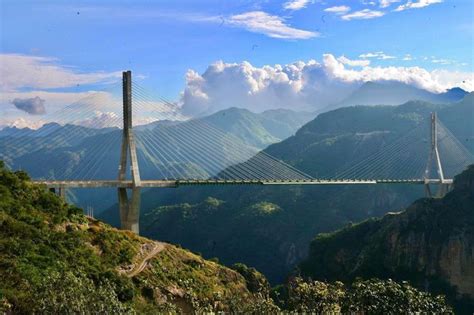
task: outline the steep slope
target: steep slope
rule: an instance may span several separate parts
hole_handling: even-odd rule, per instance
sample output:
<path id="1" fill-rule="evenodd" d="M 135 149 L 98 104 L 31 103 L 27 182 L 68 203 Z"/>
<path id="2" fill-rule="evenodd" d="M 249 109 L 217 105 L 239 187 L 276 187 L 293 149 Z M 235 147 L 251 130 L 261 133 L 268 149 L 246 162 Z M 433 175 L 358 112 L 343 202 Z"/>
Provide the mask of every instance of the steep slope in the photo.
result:
<path id="1" fill-rule="evenodd" d="M 268 297 L 268 283 L 257 271 L 239 267 L 246 278 L 237 272 L 210 261 L 188 251 L 169 244 L 157 242 L 137 236 L 130 232 L 120 231 L 100 222 L 83 216 L 81 209 L 68 205 L 44 188 L 31 184 L 24 172 L 10 173 L 0 160 L 0 280 L 0 311 L 19 313 L 92 313 L 168 312 L 174 310 L 180 312 L 217 311 L 221 310 L 243 312 L 262 304 L 273 306 Z"/>
<path id="2" fill-rule="evenodd" d="M 356 225 L 347 227 L 337 232 L 318 235 L 311 243 L 309 256 L 301 265 L 301 270 L 304 275 L 313 279 L 336 280 L 349 280 L 358 277 L 375 277 L 408 280 L 420 287 L 424 287 L 436 292 L 451 292 L 451 298 L 470 300 L 474 311 L 474 164 L 468 169 L 455 178 L 454 190 L 442 199 L 421 199 L 415 202 L 404 211 L 399 213 L 389 213 L 381 219 L 372 219 Z"/>

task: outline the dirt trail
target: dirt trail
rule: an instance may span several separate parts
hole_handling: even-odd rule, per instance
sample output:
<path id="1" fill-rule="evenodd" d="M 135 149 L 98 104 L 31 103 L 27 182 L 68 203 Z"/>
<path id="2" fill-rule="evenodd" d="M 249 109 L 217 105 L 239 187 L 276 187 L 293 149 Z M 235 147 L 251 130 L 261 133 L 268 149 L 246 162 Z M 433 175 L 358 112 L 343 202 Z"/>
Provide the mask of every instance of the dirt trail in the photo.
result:
<path id="1" fill-rule="evenodd" d="M 160 242 L 156 242 L 153 247 L 148 254 L 145 255 L 141 261 L 136 262 L 131 270 L 126 272 L 126 276 L 130 278 L 135 276 L 141 272 L 146 268 L 148 261 L 158 254 L 159 253 L 165 248 L 165 244 Z"/>

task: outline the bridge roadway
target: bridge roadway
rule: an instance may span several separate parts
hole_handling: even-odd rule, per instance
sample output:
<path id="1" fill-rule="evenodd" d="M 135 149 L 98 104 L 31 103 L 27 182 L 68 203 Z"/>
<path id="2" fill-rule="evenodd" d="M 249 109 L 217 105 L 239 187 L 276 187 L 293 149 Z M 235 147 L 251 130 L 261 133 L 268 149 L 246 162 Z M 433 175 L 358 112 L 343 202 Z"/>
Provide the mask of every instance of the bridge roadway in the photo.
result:
<path id="1" fill-rule="evenodd" d="M 439 179 L 359 179 L 355 180 L 351 179 L 337 179 L 339 180 L 323 179 L 291 180 L 238 180 L 208 179 L 188 179 L 186 180 L 142 180 L 139 186 L 144 188 L 159 187 L 166 187 L 173 188 L 181 186 L 202 185 L 350 185 L 385 184 L 453 184 L 453 179 L 445 179 L 442 181 Z M 49 188 L 133 188 L 133 184 L 131 180 L 126 180 L 122 181 L 116 180 L 81 180 L 77 181 L 71 180 L 33 180 L 34 183 L 41 184 Z"/>

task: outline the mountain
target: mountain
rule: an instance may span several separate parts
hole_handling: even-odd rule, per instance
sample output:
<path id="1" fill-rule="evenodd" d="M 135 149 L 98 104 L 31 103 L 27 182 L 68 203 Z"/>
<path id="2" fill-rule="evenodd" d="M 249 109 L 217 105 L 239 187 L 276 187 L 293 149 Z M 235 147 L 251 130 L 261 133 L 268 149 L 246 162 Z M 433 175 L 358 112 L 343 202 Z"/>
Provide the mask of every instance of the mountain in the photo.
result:
<path id="1" fill-rule="evenodd" d="M 364 312 L 375 309 L 384 312 L 396 310 L 426 313 L 451 311 L 443 296 L 434 296 L 415 289 L 408 284 L 375 279 L 354 281 L 349 288 L 340 282 L 331 283 L 304 281 L 300 278 L 294 278 L 270 292 L 269 284 L 259 272 L 242 264 L 234 264 L 231 269 L 223 266 L 214 260 L 210 261 L 177 246 L 140 237 L 128 231 L 119 231 L 101 222 L 83 215 L 82 210 L 67 204 L 57 196 L 40 186 L 31 184 L 23 171 L 13 173 L 5 169 L 4 163 L 0 161 L 0 270 L 0 312 L 7 314 L 64 314 L 76 313 L 135 314 L 175 313 L 184 314 L 199 313 L 276 314 L 281 312 L 275 301 L 287 312 L 298 313 L 346 313 L 355 311 Z M 372 298 L 369 302 L 366 298 L 367 294 Z"/>
<path id="2" fill-rule="evenodd" d="M 407 207 L 414 200 L 423 196 L 423 187 L 408 185 L 335 186 L 304 186 L 250 186 L 180 187 L 176 189 L 154 189 L 143 193 L 141 211 L 141 232 L 148 237 L 177 243 L 202 253 L 206 257 L 217 257 L 227 265 L 240 261 L 263 272 L 272 283 L 281 282 L 297 263 L 306 257 L 309 243 L 317 233 L 332 231 L 352 222 L 358 222 L 373 216 L 381 216 L 387 212 Z M 359 106 L 339 109 L 322 114 L 299 129 L 294 136 L 268 147 L 265 151 L 277 158 L 286 162 L 315 177 L 331 175 L 339 169 L 357 161 L 364 156 L 419 125 L 436 109 L 440 119 L 474 153 L 474 130 L 472 124 L 474 112 L 474 103 L 471 93 L 461 102 L 446 105 L 434 104 L 419 101 L 409 102 L 400 106 Z M 118 226 L 118 208 L 114 206 L 99 216 L 106 221 Z M 419 146 L 421 156 L 427 155 L 429 149 Z M 394 164 L 392 168 L 397 169 L 401 164 Z"/>
<path id="3" fill-rule="evenodd" d="M 77 179 L 92 177 L 98 179 L 116 179 L 120 147 L 121 131 L 117 128 L 94 129 L 69 124 L 63 126 L 53 123 L 48 124 L 37 130 L 12 128 L 0 131 L 2 138 L 0 145 L 0 156 L 11 168 L 27 170 L 33 178 L 54 178 L 62 175 Z M 180 172 L 193 176 L 205 172 L 194 165 L 190 165 L 178 158 L 193 154 L 196 143 L 184 143 L 182 138 L 205 141 L 210 135 L 204 133 L 196 134 L 196 123 L 202 129 L 212 130 L 215 142 L 223 142 L 217 149 L 222 152 L 206 152 L 206 154 L 215 154 L 228 155 L 222 135 L 229 134 L 242 140 L 241 146 L 247 146 L 254 152 L 295 133 L 298 128 L 313 116 L 309 114 L 285 110 L 273 110 L 257 114 L 243 109 L 231 108 L 194 121 L 161 121 L 142 126 L 136 128 L 136 138 L 141 139 L 140 135 L 145 132 L 156 133 L 154 139 L 144 138 L 145 143 L 156 142 L 152 144 L 178 147 L 179 155 L 173 157 Z M 69 198 L 82 207 L 92 206 L 98 212 L 111 206 L 116 200 L 115 190 L 78 190 L 68 194 Z M 163 173 L 168 174 L 173 168 L 155 159 L 156 165 L 150 164 L 146 153 L 142 149 L 139 153 L 140 169 L 143 178 L 155 178 Z M 110 148 L 104 152 L 98 152 L 105 147 Z M 163 139 L 172 139 L 162 144 Z M 158 176 L 156 164 L 160 168 Z M 157 153 L 152 151 L 152 155 Z"/>
<path id="4" fill-rule="evenodd" d="M 390 81 L 386 82 L 366 82 L 359 88 L 352 93 L 340 103 L 333 105 L 327 107 L 324 111 L 341 107 L 344 107 L 356 105 L 397 105 L 416 100 L 429 102 L 437 104 L 441 104 L 457 102 L 463 99 L 468 94 L 469 93 L 460 88 L 453 88 L 441 93 L 434 93 L 423 89 L 417 88 L 411 85 L 399 82 Z"/>
<path id="5" fill-rule="evenodd" d="M 401 280 L 408 280 L 418 286 L 436 292 L 450 292 L 451 300 L 457 300 L 465 313 L 472 314 L 474 309 L 474 165 L 455 178 L 453 190 L 441 199 L 419 199 L 404 211 L 396 213 L 390 213 L 379 219 L 373 219 L 357 224 L 348 226 L 336 232 L 319 235 L 312 241 L 308 258 L 300 266 L 302 274 L 313 279 L 336 280 L 348 281 L 357 277 L 369 278 L 374 277 Z"/>
<path id="6" fill-rule="evenodd" d="M 270 299 L 268 282 L 255 270 L 239 265 L 233 270 L 176 246 L 143 238 L 126 231 L 119 231 L 101 222 L 84 216 L 81 209 L 67 204 L 44 188 L 30 183 L 25 172 L 11 173 L 0 160 L 0 279 L 0 312 L 5 313 L 125 313 L 166 313 L 171 312 L 186 313 L 203 311 L 212 312 L 258 312 L 261 305 L 278 310 Z"/>
<path id="7" fill-rule="evenodd" d="M 314 117 L 311 113 L 294 111 L 281 109 L 264 111 L 264 112 L 257 114 L 245 109 L 235 108 L 231 108 L 217 112 L 201 119 L 203 121 L 235 136 L 241 139 L 245 143 L 258 148 L 262 149 L 271 144 L 282 140 L 292 135 L 304 124 Z"/>

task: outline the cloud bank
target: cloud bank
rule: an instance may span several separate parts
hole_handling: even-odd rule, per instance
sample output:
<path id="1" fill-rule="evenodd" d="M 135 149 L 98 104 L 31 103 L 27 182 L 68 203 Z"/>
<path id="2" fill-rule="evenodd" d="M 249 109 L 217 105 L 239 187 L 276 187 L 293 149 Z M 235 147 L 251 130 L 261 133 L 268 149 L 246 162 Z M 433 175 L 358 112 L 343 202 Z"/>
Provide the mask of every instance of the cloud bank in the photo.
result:
<path id="1" fill-rule="evenodd" d="M 28 98 L 24 99 L 16 98 L 12 101 L 12 103 L 16 108 L 25 112 L 32 115 L 42 115 L 46 113 L 45 106 L 44 107 L 45 100 L 37 96 L 33 98 Z"/>
<path id="2" fill-rule="evenodd" d="M 192 116 L 207 114 L 226 108 L 234 106 L 259 111 L 275 108 L 285 108 L 301 110 L 316 110 L 328 105 L 339 102 L 355 89 L 365 82 L 397 81 L 434 92 L 442 92 L 451 87 L 459 86 L 470 91 L 474 90 L 473 73 L 468 73 L 439 70 L 429 71 L 420 67 L 372 67 L 362 60 L 351 60 L 343 56 L 337 58 L 331 54 L 325 54 L 321 63 L 313 60 L 307 62 L 299 61 L 292 64 L 256 67 L 248 62 L 234 63 L 226 63 L 219 61 L 209 66 L 204 73 L 200 74 L 190 69 L 186 75 L 186 83 L 180 102 L 184 114 Z M 358 66 L 363 68 L 355 69 L 351 66 Z"/>
<path id="3" fill-rule="evenodd" d="M 56 58 L 23 55 L 19 54 L 0 54 L 0 91 L 12 91 L 21 88 L 30 88 L 43 89 L 62 88 L 80 85 L 100 83 L 109 83 L 118 80 L 121 76 L 121 72 L 114 72 L 108 73 L 104 72 L 82 73 L 75 71 L 69 67 L 57 64 Z"/>

